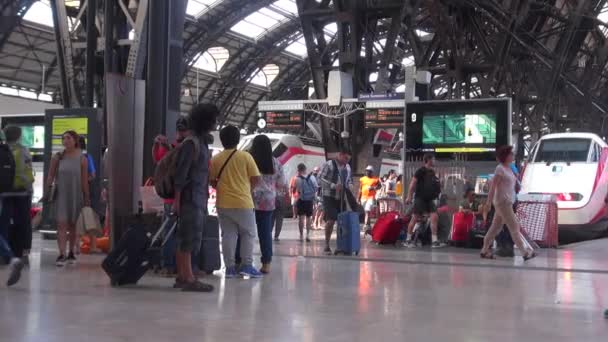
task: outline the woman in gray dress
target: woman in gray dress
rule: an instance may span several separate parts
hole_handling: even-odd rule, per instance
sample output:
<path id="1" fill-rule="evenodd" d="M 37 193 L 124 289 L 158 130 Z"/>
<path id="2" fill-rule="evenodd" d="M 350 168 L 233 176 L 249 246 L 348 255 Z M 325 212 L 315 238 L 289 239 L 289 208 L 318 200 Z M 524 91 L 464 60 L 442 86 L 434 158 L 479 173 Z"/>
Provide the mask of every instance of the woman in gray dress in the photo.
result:
<path id="1" fill-rule="evenodd" d="M 54 201 L 56 214 L 59 255 L 56 261 L 57 266 L 64 266 L 66 262 L 73 265 L 76 261 L 74 253 L 76 247 L 78 235 L 76 229 L 76 222 L 83 206 L 90 206 L 90 201 L 88 181 L 88 166 L 87 159 L 79 148 L 79 135 L 73 131 L 66 131 L 62 137 L 62 143 L 64 147 L 64 151 L 55 154 L 52 158 L 47 183 L 47 199 L 52 185 L 55 184 L 55 198 L 50 200 Z M 69 238 L 69 254 L 65 255 Z"/>

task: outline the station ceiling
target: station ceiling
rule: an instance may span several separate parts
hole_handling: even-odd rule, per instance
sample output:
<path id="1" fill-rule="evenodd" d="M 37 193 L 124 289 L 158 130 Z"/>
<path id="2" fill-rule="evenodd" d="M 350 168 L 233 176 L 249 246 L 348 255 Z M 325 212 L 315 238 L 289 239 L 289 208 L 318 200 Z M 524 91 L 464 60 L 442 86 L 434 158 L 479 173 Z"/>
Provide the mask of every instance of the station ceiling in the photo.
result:
<path id="1" fill-rule="evenodd" d="M 187 19 L 184 31 L 184 54 L 187 70 L 182 82 L 182 111 L 186 113 L 197 100 L 218 102 L 225 108 L 229 108 L 228 122 L 246 127 L 254 125 L 256 104 L 259 100 L 298 99 L 307 98 L 312 94 L 310 66 L 295 0 L 189 0 L 186 9 Z M 46 101 L 59 101 L 60 81 L 57 70 L 56 45 L 49 0 L 13 0 L 20 3 L 17 13 L 9 13 L 11 0 L 4 0 L 0 6 L 4 15 L 16 15 L 24 20 L 5 21 L 0 34 L 0 94 L 19 96 Z M 573 20 L 582 3 L 592 4 L 597 7 L 595 20 L 596 30 L 579 45 L 571 47 L 576 58 L 582 62 L 599 64 L 599 75 L 594 75 L 593 96 L 601 98 L 603 88 L 607 88 L 608 30 L 608 6 L 605 1 L 576 1 L 572 0 L 542 1 L 520 1 L 520 3 L 534 3 L 551 15 L 551 22 L 530 33 L 530 44 L 536 49 L 527 53 L 552 52 L 558 43 L 551 34 Z M 416 65 L 414 40 L 423 46 L 431 44 L 433 37 L 443 30 L 431 17 L 434 6 L 446 6 L 447 0 L 414 1 L 421 9 L 413 20 L 403 24 L 403 33 L 397 41 L 393 64 Z M 509 10 L 517 0 L 488 0 L 486 4 L 499 7 L 505 16 L 513 15 L 513 21 L 519 20 Z M 384 48 L 383 28 L 387 23 L 380 18 L 378 35 L 373 45 L 375 55 L 381 55 Z M 323 28 L 328 43 L 335 40 L 337 25 L 329 21 Z M 441 80 L 434 87 L 433 95 L 440 98 L 450 91 Z M 476 78 L 471 89 L 472 98 L 481 95 L 482 81 Z M 403 91 L 403 78 L 395 78 L 391 87 L 397 91 Z M 453 6 L 476 6 L 475 1 L 453 0 Z M 80 6 L 80 0 L 69 0 L 65 4 L 76 9 Z M 597 51 L 605 53 L 592 59 L 588 55 Z M 338 66 L 337 53 L 329 51 L 335 62 Z M 405 32 L 412 32 L 417 36 L 409 40 Z M 372 85 L 377 75 L 372 72 L 369 76 Z M 84 58 L 83 54 L 75 52 L 75 60 Z M 523 54 L 521 50 L 513 49 L 510 54 Z M 337 50 L 336 44 L 330 44 L 333 50 Z M 597 50 L 599 44 L 603 50 Z"/>

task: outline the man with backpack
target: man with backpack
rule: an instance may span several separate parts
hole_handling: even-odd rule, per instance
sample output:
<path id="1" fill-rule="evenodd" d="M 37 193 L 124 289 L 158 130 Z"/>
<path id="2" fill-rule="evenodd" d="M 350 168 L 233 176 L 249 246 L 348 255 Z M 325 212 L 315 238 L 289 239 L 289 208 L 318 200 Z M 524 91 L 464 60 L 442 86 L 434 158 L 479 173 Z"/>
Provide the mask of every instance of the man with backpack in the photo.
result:
<path id="1" fill-rule="evenodd" d="M 28 149 L 20 143 L 22 131 L 20 127 L 16 126 L 7 126 L 4 130 L 7 144 L 9 147 L 14 160 L 15 169 L 12 191 L 3 193 L 3 211 L 0 217 L 0 232 L 7 238 L 15 256 L 19 258 L 23 258 L 27 256 L 32 244 L 32 231 L 30 214 L 34 180 L 31 155 Z"/>
<path id="2" fill-rule="evenodd" d="M 5 195 L 10 195 L 13 190 L 16 167 L 15 159 L 10 145 L 6 143 L 4 132 L 0 129 L 0 214 L 3 219 L 7 215 L 10 221 L 10 215 L 9 208 L 4 208 L 3 204 L 9 200 L 5 199 Z M 5 259 L 1 261 L 9 264 L 10 272 L 6 283 L 8 287 L 16 284 L 20 278 L 24 264 L 21 258 L 16 257 L 8 241 L 8 223 L 6 226 L 4 222 L 0 222 L 0 248 L 0 258 Z"/>
<path id="3" fill-rule="evenodd" d="M 177 277 L 175 286 L 187 292 L 211 292 L 214 286 L 197 281 L 192 268 L 192 258 L 200 249 L 202 241 L 202 230 L 205 224 L 205 213 L 207 212 L 209 181 L 209 166 L 210 154 L 208 146 L 210 133 L 215 128 L 219 114 L 218 108 L 212 104 L 200 104 L 193 107 L 189 117 L 191 135 L 185 139 L 177 149 L 174 184 L 175 193 L 173 207 L 173 212 L 179 216 L 179 222 L 176 234 L 177 248 L 176 257 Z"/>
<path id="4" fill-rule="evenodd" d="M 298 194 L 298 199 L 296 203 L 300 236 L 300 242 L 303 242 L 303 235 L 304 225 L 306 228 L 306 242 L 310 242 L 310 232 L 312 224 L 312 218 L 314 210 L 314 203 L 318 186 L 316 178 L 312 173 L 307 175 L 306 174 L 307 170 L 305 164 L 301 163 L 297 167 L 297 175 L 294 186 L 295 190 Z"/>
<path id="5" fill-rule="evenodd" d="M 325 240 L 326 246 L 324 250 L 326 254 L 331 255 L 330 241 L 333 231 L 333 227 L 340 213 L 345 210 L 345 191 L 352 187 L 352 173 L 349 163 L 351 154 L 346 150 L 342 150 L 338 154 L 335 160 L 330 160 L 325 163 L 321 171 L 319 179 L 322 190 L 324 216 L 326 221 L 325 228 Z"/>
<path id="6" fill-rule="evenodd" d="M 408 226 L 408 231 L 405 244 L 406 247 L 411 248 L 417 246 L 413 240 L 413 230 L 420 217 L 430 213 L 431 229 L 431 248 L 440 248 L 446 245 L 438 240 L 438 219 L 437 208 L 435 201 L 439 196 L 441 192 L 441 185 L 438 178 L 435 173 L 434 168 L 435 157 L 431 154 L 425 154 L 423 158 L 424 166 L 418 169 L 411 181 L 409 186 L 406 204 L 411 204 L 414 196 L 414 202 L 413 214 Z"/>

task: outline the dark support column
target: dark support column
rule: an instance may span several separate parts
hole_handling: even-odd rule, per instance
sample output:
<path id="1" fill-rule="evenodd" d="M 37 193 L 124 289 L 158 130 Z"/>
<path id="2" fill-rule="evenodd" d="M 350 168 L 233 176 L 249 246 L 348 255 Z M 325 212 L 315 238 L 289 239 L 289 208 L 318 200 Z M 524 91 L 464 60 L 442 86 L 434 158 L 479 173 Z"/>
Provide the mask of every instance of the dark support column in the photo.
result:
<path id="1" fill-rule="evenodd" d="M 53 28 L 55 36 L 57 48 L 57 58 L 60 75 L 61 83 L 61 90 L 62 102 L 65 108 L 71 108 L 70 97 L 69 83 L 67 77 L 62 40 L 60 29 L 59 18 L 56 8 L 56 0 L 52 0 L 50 1 L 52 13 L 54 26 Z"/>
<path id="2" fill-rule="evenodd" d="M 165 121 L 165 117 L 167 108 L 167 90 L 168 34 L 168 6 L 170 1 L 156 1 L 154 0 L 150 2 L 148 16 L 148 42 L 146 96 L 146 122 L 144 134 L 144 149 L 148 148 L 156 135 L 166 131 Z M 144 155 L 144 175 L 150 175 L 153 162 L 149 152 Z"/>
<path id="3" fill-rule="evenodd" d="M 144 136 L 144 151 L 150 150 L 155 136 L 164 132 L 172 140 L 175 136 L 174 123 L 180 112 L 181 79 L 183 60 L 183 41 L 181 37 L 183 33 L 185 18 L 185 0 L 169 0 L 167 1 L 151 1 L 149 6 L 148 19 L 148 55 L 146 93 L 146 122 Z M 153 162 L 150 153 L 144 153 L 144 176 L 150 176 L 153 172 Z"/>
<path id="4" fill-rule="evenodd" d="M 86 22 L 86 61 L 85 104 L 86 107 L 93 107 L 95 90 L 96 58 L 97 42 L 97 38 L 95 21 L 97 9 L 97 0 L 88 0 Z"/>

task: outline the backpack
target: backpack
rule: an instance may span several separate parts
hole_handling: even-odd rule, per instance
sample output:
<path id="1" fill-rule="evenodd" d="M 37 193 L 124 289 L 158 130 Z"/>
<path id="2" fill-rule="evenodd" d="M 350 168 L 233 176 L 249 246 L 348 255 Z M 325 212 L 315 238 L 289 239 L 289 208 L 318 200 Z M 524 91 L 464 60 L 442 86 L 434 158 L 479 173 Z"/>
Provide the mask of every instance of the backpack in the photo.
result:
<path id="1" fill-rule="evenodd" d="M 185 138 L 181 144 L 167 153 L 158 163 L 155 169 L 154 176 L 154 182 L 155 190 L 158 196 L 164 199 L 173 199 L 175 196 L 175 185 L 174 183 L 179 152 L 186 141 L 190 141 L 194 142 L 195 152 L 193 157 L 193 161 L 198 160 L 200 153 L 200 143 L 199 139 L 193 136 Z"/>
<path id="2" fill-rule="evenodd" d="M 299 195 L 299 199 L 303 201 L 311 201 L 315 199 L 316 191 L 316 189 L 310 179 L 311 178 L 311 174 L 310 173 L 307 177 L 299 176 L 297 177 L 301 180 L 300 184 Z"/>
<path id="3" fill-rule="evenodd" d="M 434 200 L 438 198 L 441 192 L 441 185 L 439 179 L 432 170 L 426 170 L 424 178 L 421 197 L 425 200 Z"/>
<path id="4" fill-rule="evenodd" d="M 14 190 L 28 190 L 34 182 L 33 170 L 31 160 L 27 160 L 28 156 L 25 154 L 26 150 L 24 146 L 18 145 L 12 145 L 10 147 L 14 157 L 15 165 L 15 174 L 13 186 Z"/>
<path id="5" fill-rule="evenodd" d="M 13 189 L 16 171 L 15 159 L 10 147 L 6 144 L 0 142 L 0 193 L 11 192 Z"/>

